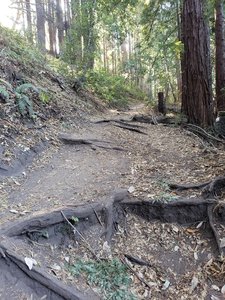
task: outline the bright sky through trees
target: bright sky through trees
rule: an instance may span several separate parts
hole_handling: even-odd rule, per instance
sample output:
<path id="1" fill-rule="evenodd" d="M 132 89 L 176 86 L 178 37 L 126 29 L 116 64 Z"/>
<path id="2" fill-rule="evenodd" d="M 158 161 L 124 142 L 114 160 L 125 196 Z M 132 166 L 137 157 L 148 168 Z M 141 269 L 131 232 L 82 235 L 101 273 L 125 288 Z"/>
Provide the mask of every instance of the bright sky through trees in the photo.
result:
<path id="1" fill-rule="evenodd" d="M 12 27 L 15 16 L 16 10 L 14 10 L 9 8 L 11 1 L 9 0 L 1 0 L 0 9 L 0 23 L 5 26 L 8 27 Z"/>

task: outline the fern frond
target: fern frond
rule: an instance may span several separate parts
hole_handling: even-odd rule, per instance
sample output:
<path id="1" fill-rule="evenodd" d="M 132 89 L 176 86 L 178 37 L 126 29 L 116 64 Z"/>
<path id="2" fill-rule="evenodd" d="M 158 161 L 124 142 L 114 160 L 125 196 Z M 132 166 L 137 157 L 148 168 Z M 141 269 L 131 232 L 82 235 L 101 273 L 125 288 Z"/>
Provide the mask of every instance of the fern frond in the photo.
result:
<path id="1" fill-rule="evenodd" d="M 0 98 L 6 102 L 10 101 L 9 100 L 9 94 L 7 90 L 4 88 L 6 87 L 0 86 Z"/>
<path id="2" fill-rule="evenodd" d="M 39 94 L 39 90 L 33 85 L 29 83 L 25 83 L 27 84 L 23 84 L 17 87 L 15 90 L 16 93 L 23 94 L 30 90 L 36 92 L 38 94 Z"/>
<path id="3" fill-rule="evenodd" d="M 31 100 L 25 95 L 21 94 L 23 95 L 17 93 L 16 95 L 17 99 L 19 112 L 20 112 L 22 116 L 25 116 L 28 111 L 28 114 L 31 119 L 32 118 L 34 114 L 33 108 L 33 104 Z"/>

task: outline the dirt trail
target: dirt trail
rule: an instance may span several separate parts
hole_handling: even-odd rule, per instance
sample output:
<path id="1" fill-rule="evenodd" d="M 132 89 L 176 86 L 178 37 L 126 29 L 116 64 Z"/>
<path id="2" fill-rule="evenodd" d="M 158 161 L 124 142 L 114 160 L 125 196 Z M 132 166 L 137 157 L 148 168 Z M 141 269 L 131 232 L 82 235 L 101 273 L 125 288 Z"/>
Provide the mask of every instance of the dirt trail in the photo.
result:
<path id="1" fill-rule="evenodd" d="M 180 196 L 185 196 L 187 192 L 177 193 L 168 189 L 168 182 L 186 183 L 206 181 L 221 173 L 221 169 L 225 162 L 225 153 L 218 149 L 210 148 L 197 138 L 180 128 L 146 124 L 131 123 L 142 127 L 143 134 L 115 126 L 115 122 L 103 123 L 95 123 L 100 119 L 129 119 L 133 114 L 145 112 L 143 105 L 139 105 L 126 112 L 110 111 L 103 116 L 96 116 L 84 123 L 82 127 L 74 127 L 66 130 L 58 129 L 59 133 L 63 132 L 81 139 L 102 141 L 100 143 L 73 145 L 61 143 L 48 149 L 40 154 L 29 168 L 18 177 L 5 179 L 2 184 L 1 209 L 1 223 L 16 219 L 20 220 L 38 210 L 46 211 L 66 205 L 74 205 L 80 203 L 89 203 L 108 200 L 116 189 L 128 189 L 134 198 L 152 201 L 159 200 L 166 203 L 177 200 Z M 177 292 L 179 296 L 184 292 L 179 293 L 179 276 L 169 273 L 170 257 L 175 257 L 173 269 L 182 268 L 175 263 L 184 256 L 183 269 L 188 266 L 189 274 L 182 274 L 182 280 L 191 279 L 194 273 L 195 261 L 193 261 L 193 254 L 198 257 L 195 251 L 199 246 L 202 258 L 210 254 L 211 246 L 205 251 L 202 234 L 198 232 L 196 236 L 190 236 L 183 228 L 169 225 L 166 230 L 163 224 L 154 223 L 148 226 L 144 221 L 140 222 L 140 229 L 136 219 L 131 216 L 128 219 L 128 227 L 134 240 L 124 239 L 122 235 L 118 240 L 118 246 L 113 250 L 116 254 L 122 250 L 125 243 L 128 251 L 132 250 L 136 257 L 142 253 L 145 259 L 150 260 L 158 250 L 157 264 L 162 268 L 166 267 L 164 276 L 171 276 L 174 285 L 167 294 L 161 294 L 159 286 L 166 282 L 166 277 L 159 277 L 157 272 L 150 273 L 155 275 L 147 280 L 155 281 L 156 289 L 153 299 L 174 299 Z M 189 293 L 183 299 L 203 299 L 207 289 L 207 284 L 203 293 L 199 290 L 197 295 L 192 297 Z M 136 293 L 146 295 L 139 299 L 150 299 L 143 286 Z M 177 245 L 178 234 L 182 237 L 179 247 Z M 189 195 L 194 197 L 198 192 L 188 191 Z M 182 252 L 178 252 L 173 248 L 183 247 Z M 197 266 L 203 261 L 195 258 Z M 100 147 L 103 145 L 113 149 L 107 149 Z M 198 240 L 200 246 L 194 245 Z M 150 235 L 147 241 L 151 244 L 146 243 L 146 238 Z M 73 251 L 68 250 L 67 256 Z M 39 248 L 39 253 L 45 250 Z M 163 254 L 168 250 L 168 256 Z M 154 239 L 154 244 L 150 242 Z"/>
<path id="2" fill-rule="evenodd" d="M 89 201 L 96 201 L 110 195 L 115 189 L 134 187 L 133 195 L 150 199 L 167 198 L 173 197 L 174 193 L 167 193 L 167 182 L 193 182 L 204 181 L 218 174 L 224 161 L 224 155 L 219 151 L 215 153 L 203 148 L 200 140 L 190 135 L 185 131 L 178 128 L 151 125 L 146 123 L 143 130 L 147 135 L 140 134 L 116 127 L 113 123 L 94 124 L 96 120 L 103 117 L 95 117 L 90 121 L 85 123 L 83 127 L 66 130 L 59 129 L 59 133 L 64 132 L 71 133 L 77 137 L 95 139 L 110 142 L 109 146 L 120 147 L 125 151 L 106 149 L 88 145 L 66 145 L 60 144 L 41 153 L 31 166 L 21 176 L 5 180 L 6 188 L 2 194 L 2 204 L 1 223 L 7 220 L 23 217 L 24 211 L 29 213 L 41 209 L 46 209 L 63 205 Z M 142 104 L 131 108 L 127 113 L 119 113 L 115 111 L 110 111 L 104 115 L 104 119 L 118 119 L 123 118 L 127 119 L 134 114 L 141 113 L 145 110 Z"/>

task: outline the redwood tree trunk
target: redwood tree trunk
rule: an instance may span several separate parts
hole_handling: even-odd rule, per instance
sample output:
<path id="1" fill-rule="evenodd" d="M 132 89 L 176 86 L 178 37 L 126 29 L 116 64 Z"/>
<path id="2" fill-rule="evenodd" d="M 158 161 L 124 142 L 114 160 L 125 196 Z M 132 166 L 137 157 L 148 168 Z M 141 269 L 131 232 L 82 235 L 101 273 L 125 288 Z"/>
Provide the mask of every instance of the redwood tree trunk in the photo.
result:
<path id="1" fill-rule="evenodd" d="M 196 124 L 204 127 L 212 125 L 213 121 L 212 89 L 210 54 L 209 33 L 207 25 L 204 19 L 203 6 L 203 0 L 184 0 L 182 15 L 182 36 L 184 47 L 184 51 L 182 59 L 182 111 L 188 117 L 188 122 Z"/>
<path id="2" fill-rule="evenodd" d="M 217 110 L 220 111 L 225 111 L 225 43 L 224 20 L 223 1 L 221 0 L 217 0 L 216 3 L 216 22 L 215 27 L 216 49 L 216 92 Z"/>

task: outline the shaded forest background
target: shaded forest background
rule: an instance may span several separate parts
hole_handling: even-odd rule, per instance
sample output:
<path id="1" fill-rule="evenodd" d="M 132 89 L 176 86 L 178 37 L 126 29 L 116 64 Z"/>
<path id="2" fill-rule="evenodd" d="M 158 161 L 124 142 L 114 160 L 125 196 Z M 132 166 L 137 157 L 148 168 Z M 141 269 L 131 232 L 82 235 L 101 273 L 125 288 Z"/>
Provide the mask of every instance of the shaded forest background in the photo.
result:
<path id="1" fill-rule="evenodd" d="M 19 28 L 31 45 L 37 46 L 42 52 L 54 57 L 52 64 L 57 70 L 65 75 L 78 78 L 81 84 L 89 83 L 93 89 L 103 97 L 116 104 L 121 92 L 121 86 L 127 86 L 126 97 L 129 92 L 134 93 L 136 98 L 145 99 L 149 101 L 156 101 L 159 92 L 163 92 L 167 102 L 174 103 L 179 106 L 189 122 L 205 127 L 212 125 L 218 111 L 225 111 L 225 68 L 224 57 L 225 53 L 224 32 L 224 3 L 220 0 L 182 0 L 171 1 L 157 0 L 126 0 L 122 1 L 90 0 L 17 0 L 11 2 L 11 8 L 17 11 L 17 16 L 14 22 L 14 28 Z"/>

